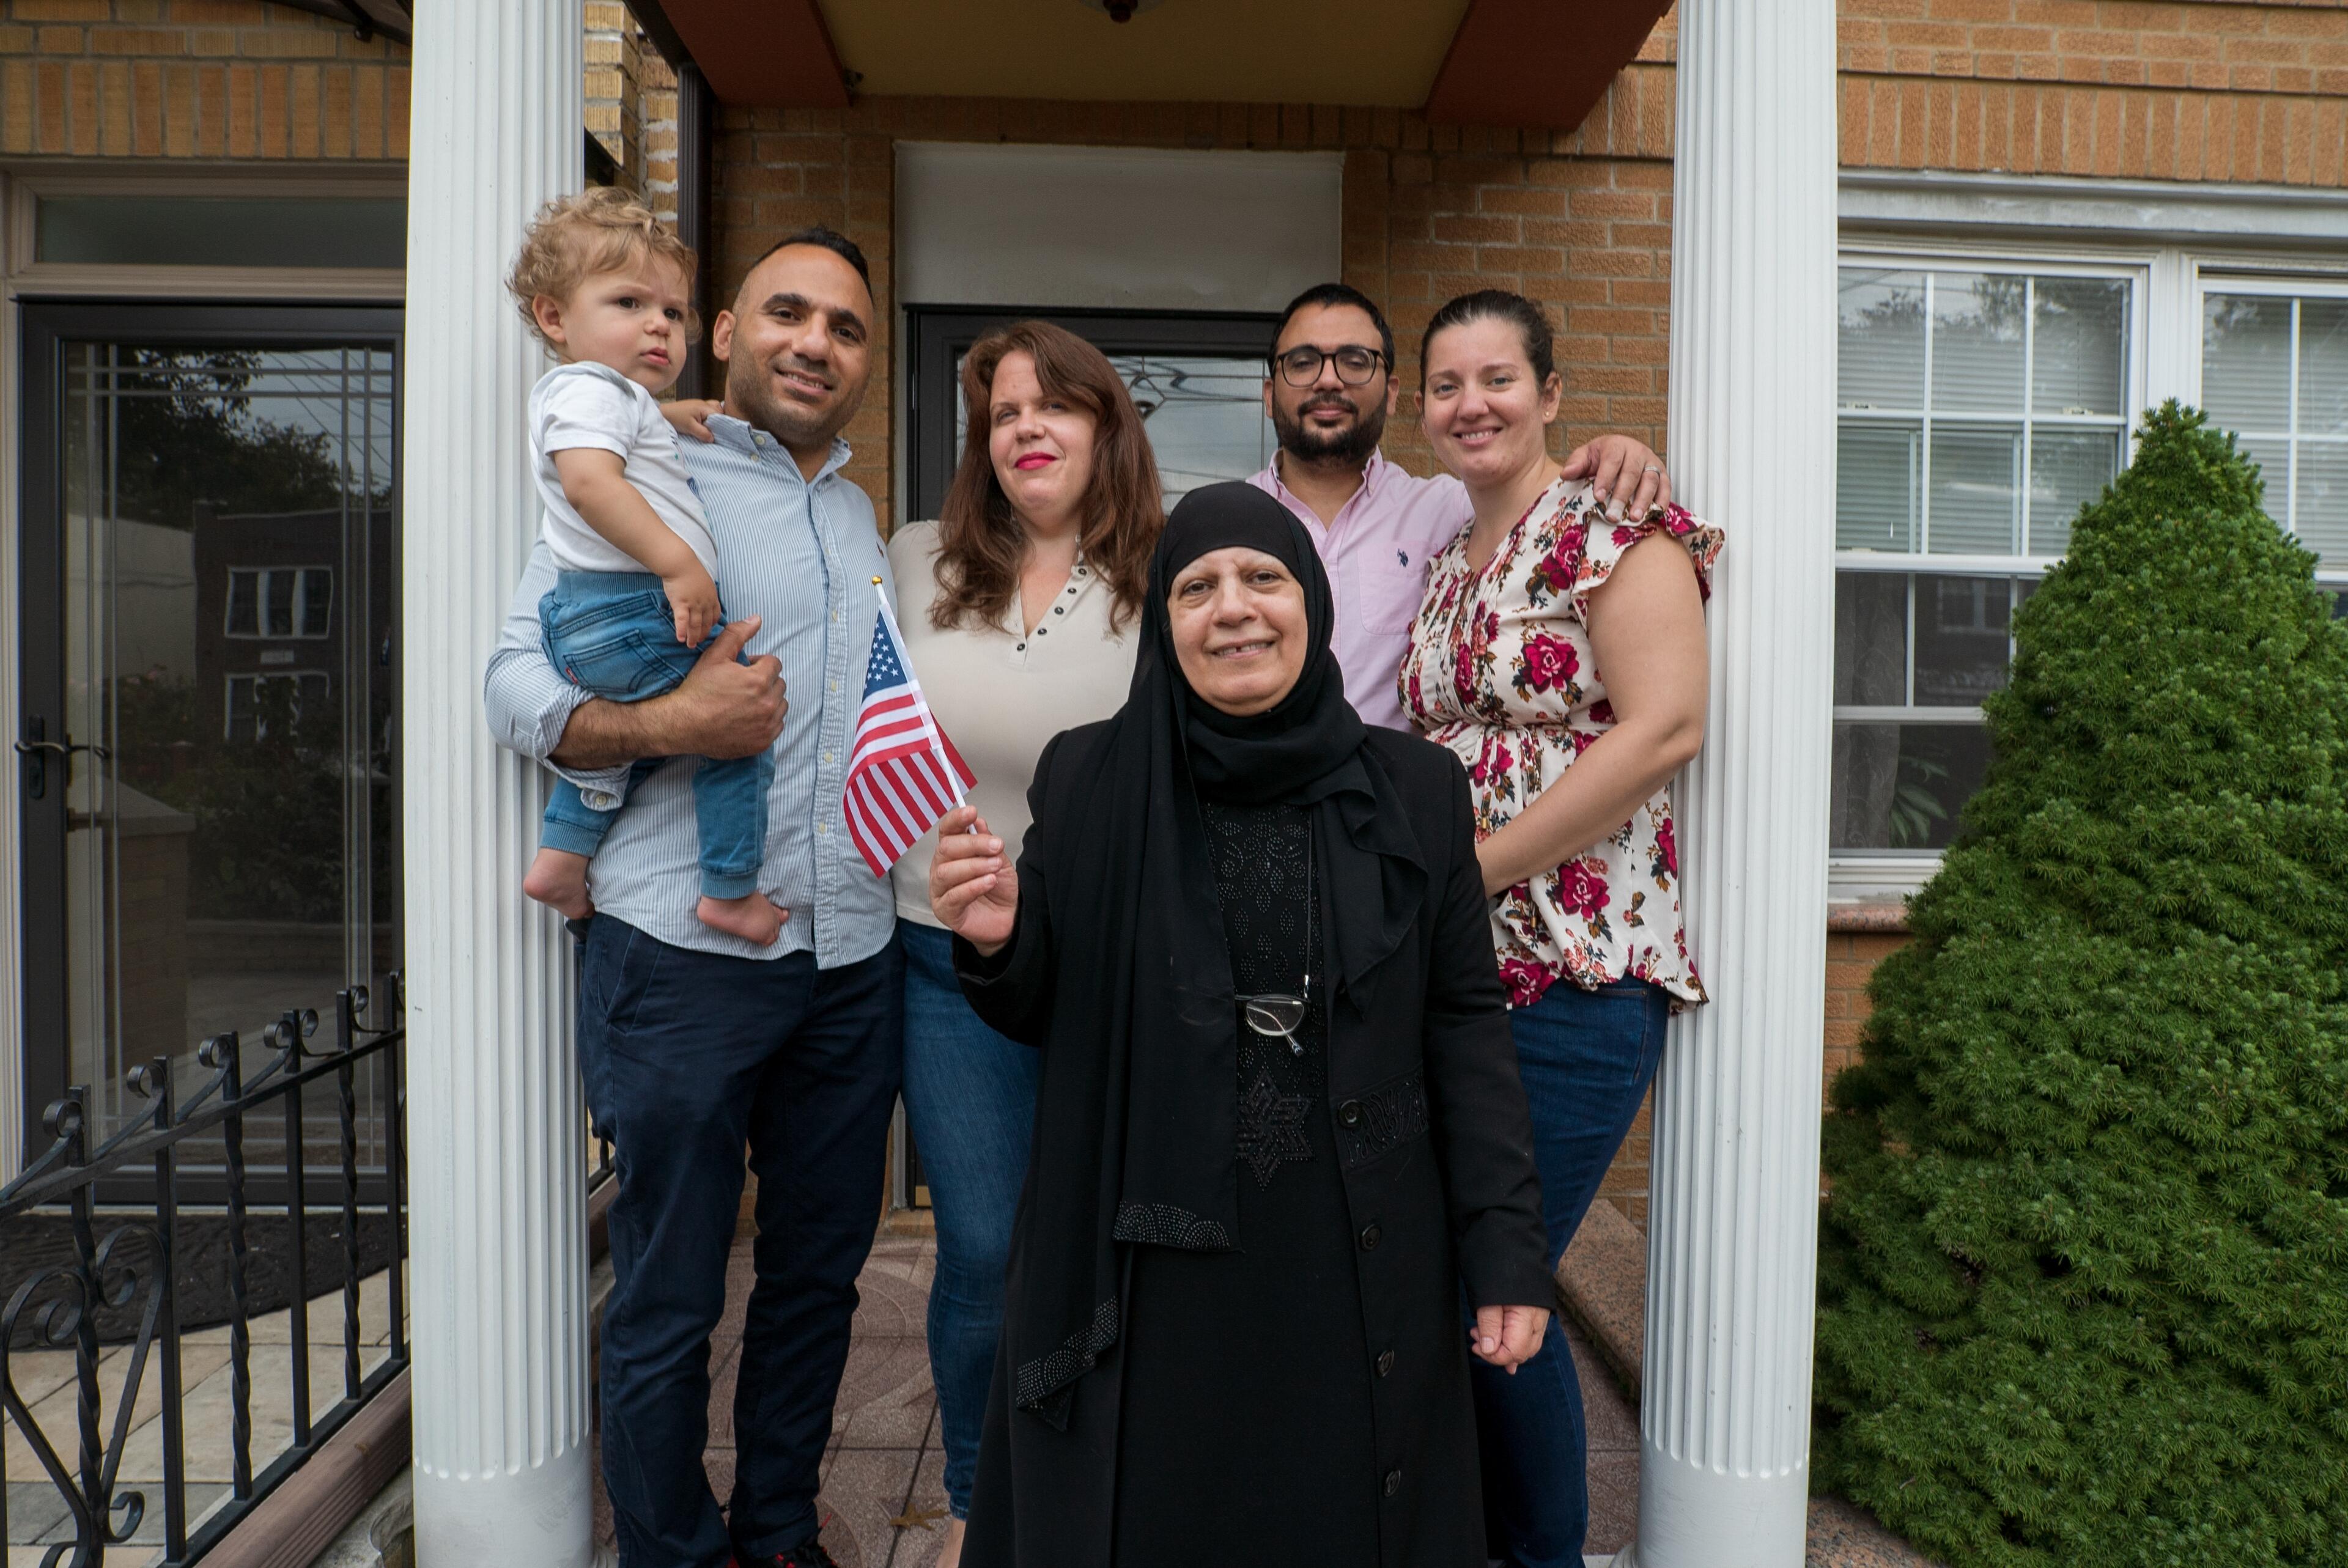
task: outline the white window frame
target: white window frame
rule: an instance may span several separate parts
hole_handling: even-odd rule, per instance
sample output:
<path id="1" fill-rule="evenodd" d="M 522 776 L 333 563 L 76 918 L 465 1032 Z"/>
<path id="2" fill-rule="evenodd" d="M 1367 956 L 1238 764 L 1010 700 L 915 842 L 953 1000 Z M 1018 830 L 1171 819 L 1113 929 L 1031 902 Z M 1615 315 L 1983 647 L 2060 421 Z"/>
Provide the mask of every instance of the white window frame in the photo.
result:
<path id="1" fill-rule="evenodd" d="M 2291 300 L 2319 299 L 2348 301 L 2348 272 L 2327 276 L 2322 272 L 2279 273 L 2271 270 L 2234 268 L 2217 258 L 2199 259 L 2194 269 L 2189 317 L 2195 343 L 2199 344 L 2209 294 L 2256 295 Z M 2294 467 L 2302 434 L 2298 428 L 2300 325 L 2294 318 L 2290 390 L 2292 430 L 2283 436 L 2291 446 Z M 2318 581 L 2348 590 L 2348 562 L 2318 569 Z M 2275 518 L 2296 536 L 2296 496 L 2288 497 L 2286 513 Z M 2192 368 L 2195 405 L 2199 405 L 2202 355 L 2195 353 Z M 2321 437 L 2318 444 L 2337 446 L 2348 446 L 2348 441 L 2339 437 Z M 2270 516 L 2273 516 L 2274 485 L 2270 477 Z M 2270 437 L 2279 433 L 2248 433 Z"/>
<path id="2" fill-rule="evenodd" d="M 223 598 L 223 638 L 242 641 L 326 641 L 332 637 L 331 612 L 334 567 L 324 563 L 260 567 L 232 567 L 229 569 L 229 590 Z M 283 634 L 270 632 L 264 626 L 268 579 L 277 574 L 292 575 L 294 581 L 292 610 L 294 630 Z M 327 578 L 328 629 L 314 633 L 302 630 L 308 601 L 308 573 L 324 572 Z M 238 631 L 231 619 L 235 600 L 234 583 L 239 575 L 255 578 L 255 630 Z"/>
<path id="3" fill-rule="evenodd" d="M 1838 265 L 2028 267 L 2034 271 L 2139 269 L 2144 281 L 2132 320 L 2130 442 L 2144 410 L 2174 396 L 2197 407 L 2201 402 L 2201 320 L 2206 290 L 2311 295 L 2348 290 L 2348 191 L 2277 187 L 1851 169 L 1841 173 Z M 1921 887 L 1940 867 L 1938 852 L 1834 855 L 1829 861 L 1829 899 L 1842 905 L 1894 902 Z M 1837 551 L 1834 569 L 2040 576 L 2046 561 L 2029 558 L 1897 556 Z M 2348 572 L 2324 571 L 2318 581 L 2348 591 Z M 1952 723 L 1975 711 L 1950 709 Z"/>
<path id="4" fill-rule="evenodd" d="M 2154 256 L 2141 250 L 2105 251 L 1993 241 L 1966 244 L 1958 236 L 1929 239 L 1845 241 L 1838 253 L 1838 270 L 1853 267 L 1943 273 L 2023 273 L 2034 277 L 2085 277 L 2125 280 L 2131 290 L 2126 343 L 2127 369 L 2121 432 L 2123 466 L 2147 403 Z M 1830 897 L 1839 902 L 1874 902 L 1898 899 L 1919 887 L 1940 867 L 1940 850 L 1838 850 L 1829 859 Z M 1836 574 L 1859 571 L 1917 575 L 2038 579 L 2059 557 L 2026 554 L 1948 554 L 1838 549 L 1833 555 Z M 1979 725 L 1983 720 L 1980 706 L 1878 706 L 1838 704 L 1833 722 Z M 2107 418 L 2033 417 L 2018 408 L 2011 412 L 1966 411 L 1945 422 L 2006 426 L 2021 422 L 2024 430 L 2024 486 L 2028 485 L 2028 433 L 2038 425 L 2114 428 Z M 1938 416 L 1921 409 L 1869 411 L 1889 420 L 1917 420 L 1925 436 L 1921 485 L 1930 490 L 1930 432 Z M 1908 660 L 1914 661 L 1914 615 L 1911 586 Z M 2031 365 L 2025 350 L 2024 395 L 2028 396 Z M 1838 432 L 1846 416 L 1838 398 L 1836 415 Z M 2023 520 L 2027 542 L 2027 496 Z"/>

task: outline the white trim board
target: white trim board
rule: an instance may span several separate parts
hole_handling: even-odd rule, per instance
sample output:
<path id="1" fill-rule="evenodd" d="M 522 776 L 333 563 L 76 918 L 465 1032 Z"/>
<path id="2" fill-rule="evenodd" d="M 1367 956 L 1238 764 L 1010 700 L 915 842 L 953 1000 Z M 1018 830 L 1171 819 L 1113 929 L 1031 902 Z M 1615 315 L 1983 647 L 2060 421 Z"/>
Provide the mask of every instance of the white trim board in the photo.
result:
<path id="1" fill-rule="evenodd" d="M 901 141 L 896 144 L 895 249 L 897 299 L 901 304 L 1277 313 L 1302 289 L 1341 275 L 1343 154 Z"/>
<path id="2" fill-rule="evenodd" d="M 2066 231 L 2075 236 L 2119 236 L 2138 244 L 2175 241 L 2248 243 L 2278 249 L 2348 246 L 2348 191 L 2273 186 L 1848 169 L 1839 177 L 1839 219 L 1845 230 L 1939 231 L 1992 228 L 2022 231 Z"/>

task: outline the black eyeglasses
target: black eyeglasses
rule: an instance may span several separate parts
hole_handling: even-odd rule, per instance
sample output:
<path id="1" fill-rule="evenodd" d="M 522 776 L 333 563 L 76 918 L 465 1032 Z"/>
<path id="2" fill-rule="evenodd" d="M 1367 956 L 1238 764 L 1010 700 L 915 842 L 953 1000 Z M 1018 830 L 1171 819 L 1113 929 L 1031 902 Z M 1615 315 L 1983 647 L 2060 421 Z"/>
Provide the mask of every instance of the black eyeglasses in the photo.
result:
<path id="1" fill-rule="evenodd" d="M 1302 345 L 1276 356 L 1273 362 L 1285 384 L 1294 387 L 1309 387 L 1319 380 L 1323 364 L 1334 360 L 1341 384 L 1352 386 L 1365 385 L 1375 375 L 1385 356 L 1378 351 L 1349 344 L 1329 352 L 1309 345 Z"/>

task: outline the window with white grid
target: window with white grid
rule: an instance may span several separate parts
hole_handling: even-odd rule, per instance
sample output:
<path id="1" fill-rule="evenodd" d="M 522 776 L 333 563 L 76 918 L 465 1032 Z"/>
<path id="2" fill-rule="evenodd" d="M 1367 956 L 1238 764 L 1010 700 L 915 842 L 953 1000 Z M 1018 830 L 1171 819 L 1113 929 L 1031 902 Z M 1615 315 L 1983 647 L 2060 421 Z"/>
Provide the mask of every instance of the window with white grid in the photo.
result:
<path id="1" fill-rule="evenodd" d="M 2318 556 L 2323 574 L 2348 573 L 2348 286 L 2315 284 L 2306 281 L 2204 277 L 2202 294 L 2201 399 L 2214 424 L 2238 433 L 2240 444 L 2263 468 L 2267 512 Z"/>
<path id="2" fill-rule="evenodd" d="M 1979 704 L 2007 679 L 2012 611 L 2067 545 L 2071 520 L 2119 472 L 2137 393 L 2139 273 L 2130 270 L 1910 261 L 1847 261 L 1839 272 L 1838 548 L 1832 843 L 1838 855 L 1930 856 L 1951 840 L 1962 804 L 1980 785 L 1990 751 Z"/>

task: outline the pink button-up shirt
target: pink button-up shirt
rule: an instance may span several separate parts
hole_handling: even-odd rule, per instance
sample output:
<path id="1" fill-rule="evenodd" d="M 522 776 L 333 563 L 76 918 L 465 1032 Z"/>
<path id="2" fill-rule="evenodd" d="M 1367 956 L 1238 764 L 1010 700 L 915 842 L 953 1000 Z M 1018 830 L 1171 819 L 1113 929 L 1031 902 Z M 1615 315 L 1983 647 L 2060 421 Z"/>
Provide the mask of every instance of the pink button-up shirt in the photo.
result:
<path id="1" fill-rule="evenodd" d="M 1449 475 L 1422 480 L 1374 453 L 1364 471 L 1362 486 L 1327 525 L 1279 479 L 1279 457 L 1250 481 L 1279 500 L 1307 527 L 1330 578 L 1335 610 L 1333 647 L 1344 675 L 1346 696 L 1365 722 L 1397 730 L 1412 730 L 1398 695 L 1397 676 L 1426 589 L 1429 561 L 1472 520 L 1473 509 L 1463 486 Z"/>

